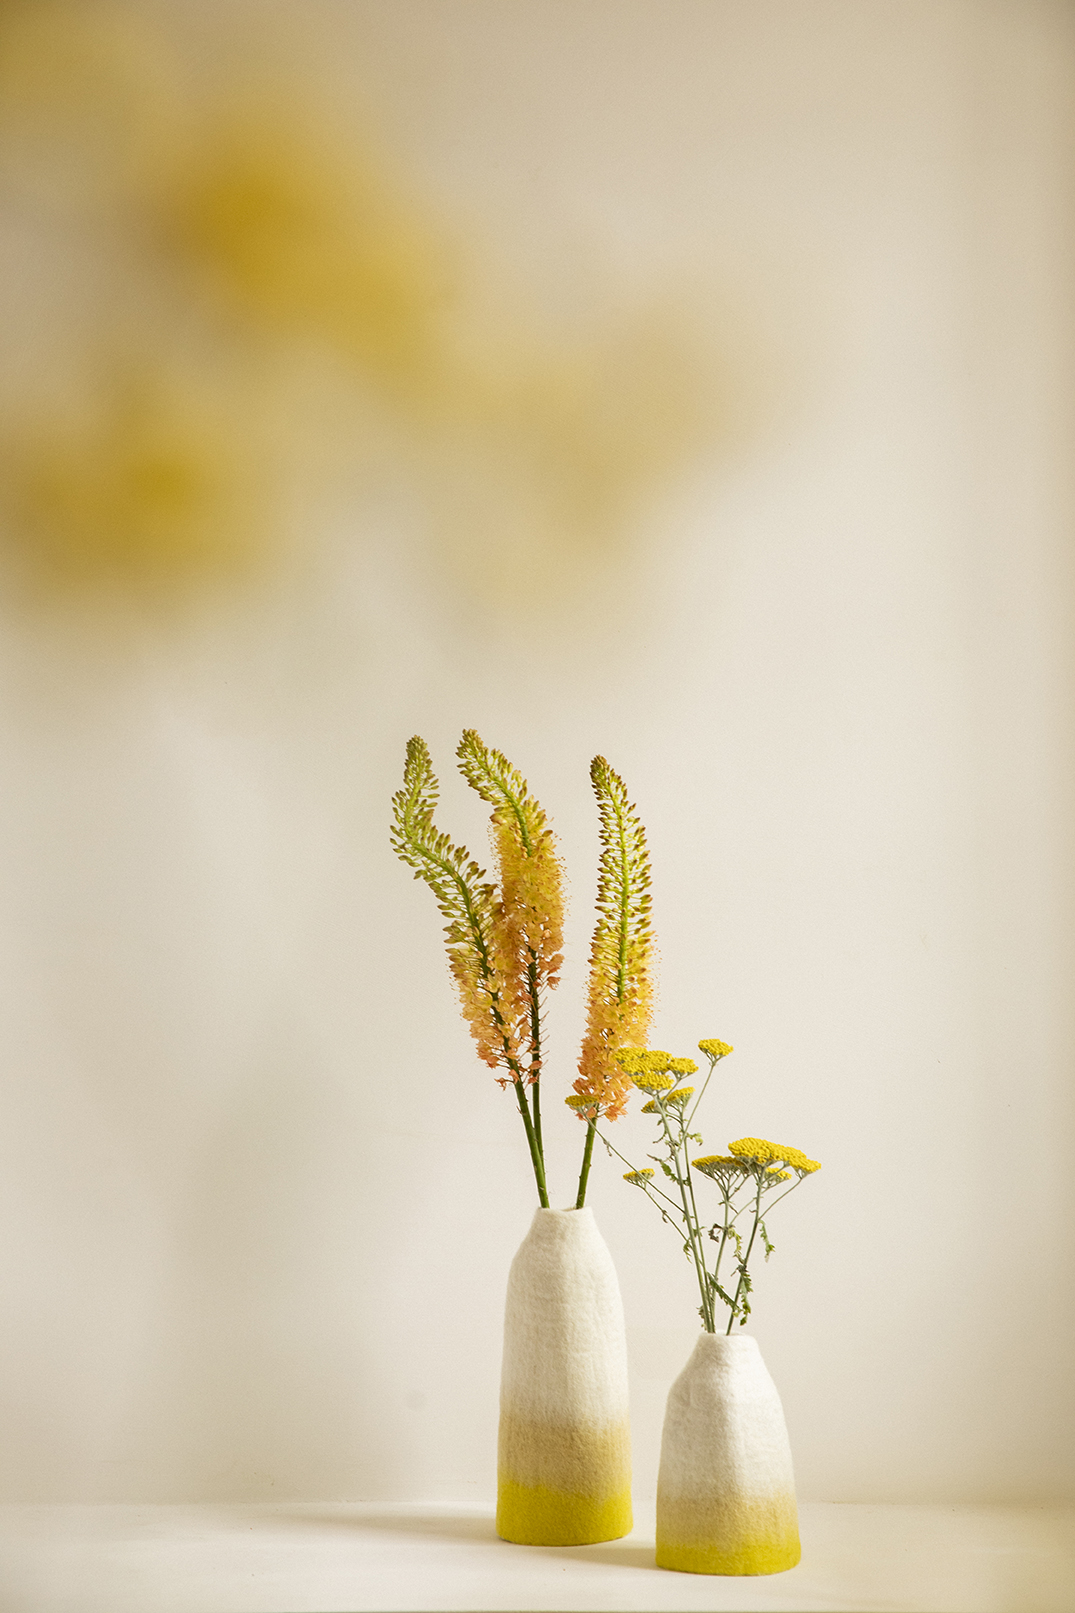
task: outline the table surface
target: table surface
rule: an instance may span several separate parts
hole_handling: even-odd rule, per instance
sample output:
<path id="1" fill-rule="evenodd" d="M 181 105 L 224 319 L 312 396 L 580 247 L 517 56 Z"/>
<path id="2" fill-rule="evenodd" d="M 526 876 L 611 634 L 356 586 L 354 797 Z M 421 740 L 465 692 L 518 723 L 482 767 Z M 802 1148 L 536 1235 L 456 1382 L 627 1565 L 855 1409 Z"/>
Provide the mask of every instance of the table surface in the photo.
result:
<path id="1" fill-rule="evenodd" d="M 0 1505 L 0 1610 L 4 1613 L 418 1613 L 513 1613 L 517 1610 L 636 1613 L 736 1610 L 779 1613 L 1071 1613 L 1075 1606 L 1075 1508 L 801 1504 L 802 1563 L 784 1574 L 754 1578 L 696 1576 L 658 1570 L 653 1563 L 653 1536 L 640 1529 L 624 1540 L 589 1547 L 531 1548 L 504 1544 L 494 1534 L 491 1508 L 423 1505 L 277 1503 L 269 1505 L 133 1506 Z"/>

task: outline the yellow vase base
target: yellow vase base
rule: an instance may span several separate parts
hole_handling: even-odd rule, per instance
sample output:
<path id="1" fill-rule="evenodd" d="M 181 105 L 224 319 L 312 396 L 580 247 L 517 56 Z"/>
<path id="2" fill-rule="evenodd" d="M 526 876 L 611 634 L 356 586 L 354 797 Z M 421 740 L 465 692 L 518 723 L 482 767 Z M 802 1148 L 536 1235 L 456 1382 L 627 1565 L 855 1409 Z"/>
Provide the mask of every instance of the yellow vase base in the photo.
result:
<path id="1" fill-rule="evenodd" d="M 496 1530 L 499 1538 L 512 1543 L 545 1546 L 572 1546 L 598 1543 L 621 1538 L 632 1530 L 633 1521 L 630 1488 L 608 1497 L 558 1491 L 542 1486 L 528 1486 L 501 1479 L 498 1488 Z"/>
<path id="2" fill-rule="evenodd" d="M 732 1546 L 725 1542 L 707 1542 L 677 1543 L 658 1537 L 656 1553 L 657 1567 L 699 1574 L 742 1576 L 771 1574 L 785 1571 L 797 1565 L 801 1557 L 801 1547 L 797 1533 L 780 1538 L 766 1537 L 742 1539 Z"/>

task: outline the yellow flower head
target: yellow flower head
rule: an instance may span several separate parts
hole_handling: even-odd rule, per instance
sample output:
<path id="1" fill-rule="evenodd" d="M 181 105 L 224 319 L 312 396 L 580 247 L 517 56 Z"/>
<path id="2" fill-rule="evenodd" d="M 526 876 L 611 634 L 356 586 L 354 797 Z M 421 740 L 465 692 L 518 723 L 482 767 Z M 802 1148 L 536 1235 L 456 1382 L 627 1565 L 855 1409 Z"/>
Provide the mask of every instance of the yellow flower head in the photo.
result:
<path id="1" fill-rule="evenodd" d="M 668 1092 L 663 1101 L 665 1105 L 684 1106 L 696 1089 L 690 1085 L 686 1087 L 679 1087 L 672 1091 Z M 659 1113 L 659 1107 L 655 1100 L 651 1100 L 643 1106 L 642 1113 L 646 1114 Z"/>
<path id="2" fill-rule="evenodd" d="M 601 1111 L 599 1102 L 591 1096 L 583 1094 L 573 1093 L 565 1098 L 565 1104 L 588 1120 L 598 1118 Z"/>
<path id="3" fill-rule="evenodd" d="M 716 1039 L 704 1039 L 698 1043 L 699 1050 L 714 1062 L 734 1051 L 732 1046 Z"/>
<path id="4" fill-rule="evenodd" d="M 676 1082 L 667 1074 L 671 1063 L 669 1054 L 662 1050 L 632 1049 L 619 1050 L 614 1056 L 615 1060 L 637 1087 L 645 1091 L 669 1090 Z"/>
<path id="5" fill-rule="evenodd" d="M 820 1169 L 820 1163 L 807 1157 L 801 1150 L 783 1145 L 773 1145 L 780 1161 L 798 1173 L 801 1177 L 814 1172 Z"/>
<path id="6" fill-rule="evenodd" d="M 650 1092 L 668 1091 L 675 1085 L 674 1080 L 671 1076 L 661 1071 L 643 1069 L 631 1076 L 636 1087 L 643 1091 Z"/>
<path id="7" fill-rule="evenodd" d="M 645 1050 L 636 1048 L 624 1048 L 614 1054 L 614 1061 L 628 1074 L 632 1073 L 635 1069 L 640 1067 L 645 1055 Z"/>
<path id="8" fill-rule="evenodd" d="M 668 1071 L 680 1078 L 698 1073 L 698 1064 L 690 1058 L 669 1058 L 668 1063 Z"/>
<path id="9" fill-rule="evenodd" d="M 809 1159 L 801 1150 L 773 1143 L 764 1139 L 747 1137 L 729 1144 L 730 1152 L 749 1165 L 760 1167 L 788 1166 L 802 1178 L 820 1168 L 819 1162 Z"/>
<path id="10" fill-rule="evenodd" d="M 700 1157 L 692 1162 L 693 1166 L 704 1174 L 715 1180 L 729 1180 L 737 1176 L 744 1177 L 750 1168 L 741 1160 L 732 1155 L 728 1156 L 711 1155 Z"/>
<path id="11" fill-rule="evenodd" d="M 623 1179 L 633 1185 L 644 1185 L 648 1180 L 654 1176 L 654 1171 L 651 1167 L 625 1173 Z"/>
<path id="12" fill-rule="evenodd" d="M 765 1168 L 765 1177 L 775 1182 L 790 1179 L 791 1171 L 778 1169 L 770 1166 Z"/>
<path id="13" fill-rule="evenodd" d="M 783 1158 L 781 1151 L 772 1143 L 764 1139 L 753 1137 L 747 1137 L 729 1143 L 730 1153 L 748 1165 L 767 1166 L 776 1160 Z"/>
<path id="14" fill-rule="evenodd" d="M 642 1070 L 665 1069 L 669 1062 L 669 1054 L 661 1050 L 650 1050 L 635 1048 L 626 1048 L 618 1051 L 614 1056 L 614 1060 L 630 1077 Z"/>

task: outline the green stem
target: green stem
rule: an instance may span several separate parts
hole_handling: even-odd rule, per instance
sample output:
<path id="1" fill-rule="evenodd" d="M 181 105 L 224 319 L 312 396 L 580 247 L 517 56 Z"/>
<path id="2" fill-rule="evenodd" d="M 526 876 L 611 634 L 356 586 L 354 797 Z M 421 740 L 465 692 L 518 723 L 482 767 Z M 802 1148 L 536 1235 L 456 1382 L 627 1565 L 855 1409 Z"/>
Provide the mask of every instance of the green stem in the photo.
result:
<path id="1" fill-rule="evenodd" d="M 539 1093 L 541 1061 L 541 1008 L 537 983 L 537 960 L 532 948 L 528 965 L 528 993 L 530 1008 L 531 1042 L 532 1108 L 534 1129 L 538 1151 L 544 1160 L 543 1149 Z"/>
<path id="2" fill-rule="evenodd" d="M 523 1121 L 533 1166 L 540 1204 L 541 1208 L 549 1208 L 549 1204 L 542 1153 L 536 1136 L 524 1090 L 524 1084 L 521 1077 L 516 1077 L 513 1081 L 519 1108 Z"/>
<path id="3" fill-rule="evenodd" d="M 530 1087 L 531 1109 L 536 1146 L 542 1162 L 542 1168 L 544 1173 L 544 1155 L 541 1125 L 540 1102 L 540 1080 L 535 1080 Z"/>
<path id="4" fill-rule="evenodd" d="M 708 1301 L 707 1314 L 709 1325 L 706 1330 L 715 1333 L 715 1301 L 706 1278 L 706 1264 L 695 1195 L 689 1161 L 687 1155 L 686 1123 L 680 1115 L 681 1144 L 683 1151 L 683 1165 L 690 1201 L 693 1224 L 697 1229 L 698 1258 L 701 1264 L 701 1273 Z"/>
<path id="5" fill-rule="evenodd" d="M 549 1208 L 540 1127 L 540 1112 L 536 1080 L 534 1084 L 534 1099 L 537 1124 L 535 1128 L 524 1090 L 525 1079 L 519 1060 L 511 1055 L 508 1028 L 499 1006 L 499 992 L 490 989 L 490 1002 L 494 1023 L 501 1039 L 504 1060 L 512 1075 L 512 1080 L 525 1129 L 541 1207 Z M 492 975 L 485 949 L 479 946 L 484 981 L 491 981 Z M 538 1069 L 540 1069 L 540 1054 L 538 1049 Z"/>
<path id="6" fill-rule="evenodd" d="M 595 1121 L 592 1119 L 587 1122 L 587 1133 L 585 1142 L 576 1203 L 575 1207 L 580 1210 L 584 1205 L 589 1173 L 591 1164 L 595 1132 L 596 1128 Z"/>
<path id="7" fill-rule="evenodd" d="M 741 1263 L 743 1268 L 747 1267 L 761 1216 L 761 1201 L 764 1185 L 763 1181 L 759 1180 L 754 1210 L 754 1223 L 743 1259 Z M 730 1335 L 738 1308 L 739 1297 L 742 1290 L 745 1272 L 741 1271 L 739 1280 L 734 1297 L 734 1302 L 727 1329 L 726 1334 Z"/>
<path id="8" fill-rule="evenodd" d="M 724 1224 L 722 1228 L 722 1233 L 714 1268 L 714 1281 L 719 1281 L 720 1267 L 729 1236 L 729 1224 L 728 1215 L 731 1207 L 730 1200 L 725 1196 L 724 1215 Z"/>

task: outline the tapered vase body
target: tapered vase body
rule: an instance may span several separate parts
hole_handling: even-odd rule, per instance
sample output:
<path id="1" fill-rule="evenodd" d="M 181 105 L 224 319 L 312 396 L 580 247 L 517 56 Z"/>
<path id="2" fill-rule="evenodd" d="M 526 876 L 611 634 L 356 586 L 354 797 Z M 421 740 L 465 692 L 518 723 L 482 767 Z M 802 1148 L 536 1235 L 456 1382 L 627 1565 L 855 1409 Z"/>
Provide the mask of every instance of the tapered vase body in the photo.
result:
<path id="1" fill-rule="evenodd" d="M 686 1367 L 670 1389 L 662 1438 L 657 1507 L 657 1566 L 705 1574 L 750 1575 L 780 1572 L 796 1565 L 801 1556 L 790 1447 L 780 1399 L 753 1337 L 702 1334 Z"/>
<path id="2" fill-rule="evenodd" d="M 590 1211 L 539 1209 L 510 1269 L 506 1302 L 499 1430 L 497 1532 L 506 1541 L 536 1545 L 579 1545 L 620 1538 L 632 1527 L 627 1369 L 622 1303 L 614 1265 Z"/>

